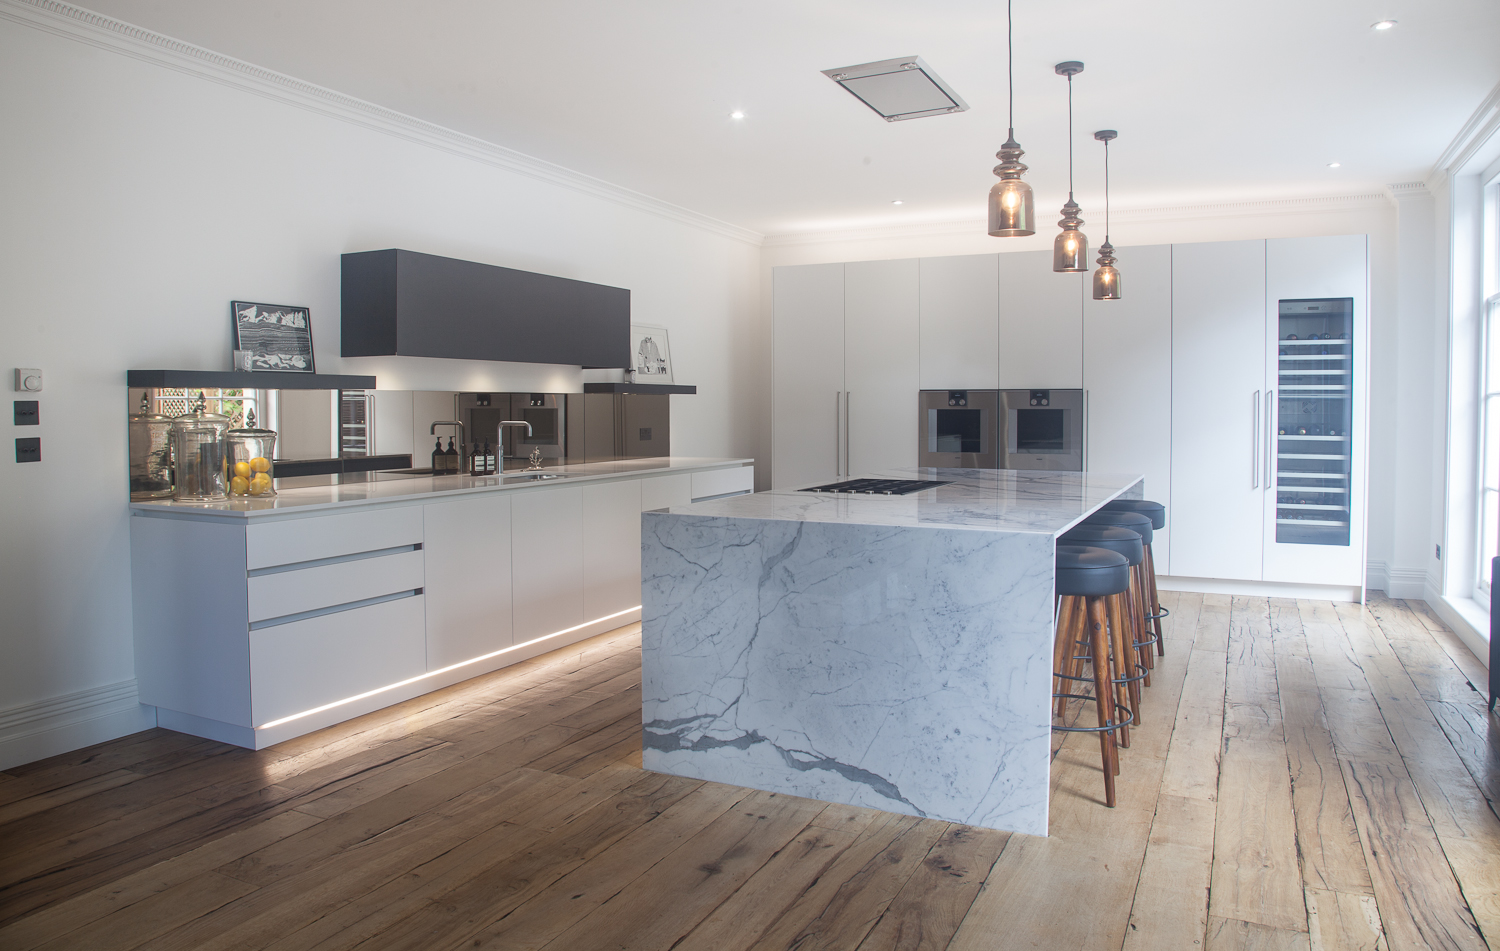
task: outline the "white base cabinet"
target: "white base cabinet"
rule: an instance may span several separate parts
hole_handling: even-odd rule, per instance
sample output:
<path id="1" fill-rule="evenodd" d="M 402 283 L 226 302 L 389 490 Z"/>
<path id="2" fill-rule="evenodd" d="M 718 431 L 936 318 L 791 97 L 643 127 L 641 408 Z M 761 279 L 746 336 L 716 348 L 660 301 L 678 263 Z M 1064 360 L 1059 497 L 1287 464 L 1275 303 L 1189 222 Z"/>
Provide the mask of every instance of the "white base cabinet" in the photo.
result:
<path id="1" fill-rule="evenodd" d="M 752 489 L 753 467 L 734 465 L 666 473 L 394 501 L 333 514 L 249 518 L 220 512 L 134 508 L 131 526 L 136 664 L 141 703 L 157 706 L 160 726 L 258 749 L 540 654 L 639 619 L 641 512 Z"/>

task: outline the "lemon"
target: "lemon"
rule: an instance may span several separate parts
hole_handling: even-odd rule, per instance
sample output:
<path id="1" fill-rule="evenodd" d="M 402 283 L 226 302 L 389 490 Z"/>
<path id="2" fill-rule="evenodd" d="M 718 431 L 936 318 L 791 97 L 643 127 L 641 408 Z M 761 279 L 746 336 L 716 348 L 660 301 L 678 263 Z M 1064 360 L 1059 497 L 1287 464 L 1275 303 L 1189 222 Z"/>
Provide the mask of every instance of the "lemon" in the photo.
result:
<path id="1" fill-rule="evenodd" d="M 234 476 L 246 479 L 250 477 L 252 469 L 250 463 L 243 461 L 234 462 Z"/>
<path id="2" fill-rule="evenodd" d="M 230 485 L 231 493 L 235 495 L 244 495 L 249 491 L 250 485 L 249 480 L 239 475 L 237 475 L 230 480 Z M 237 470 L 239 465 L 244 465 L 244 462 L 237 465 Z"/>
<path id="3" fill-rule="evenodd" d="M 260 495 L 270 489 L 272 483 L 270 477 L 263 473 L 259 473 L 249 481 L 248 489 L 250 495 Z"/>
<path id="4" fill-rule="evenodd" d="M 271 467 L 270 461 L 263 457 L 254 457 L 249 462 L 250 467 L 257 473 L 265 473 L 269 471 Z"/>

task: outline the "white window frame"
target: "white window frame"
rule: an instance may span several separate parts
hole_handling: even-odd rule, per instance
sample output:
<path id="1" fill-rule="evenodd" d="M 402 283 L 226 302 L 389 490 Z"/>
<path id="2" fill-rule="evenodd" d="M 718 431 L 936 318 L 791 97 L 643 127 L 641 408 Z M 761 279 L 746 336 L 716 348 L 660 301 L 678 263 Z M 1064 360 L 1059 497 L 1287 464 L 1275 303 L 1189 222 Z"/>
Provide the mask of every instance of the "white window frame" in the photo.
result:
<path id="1" fill-rule="evenodd" d="M 1475 554 L 1473 596 L 1476 602 L 1488 606 L 1491 601 L 1490 559 L 1500 553 L 1500 172 L 1494 172 L 1481 184 L 1481 309 L 1481 358 L 1478 395 L 1479 403 L 1474 504 Z"/>

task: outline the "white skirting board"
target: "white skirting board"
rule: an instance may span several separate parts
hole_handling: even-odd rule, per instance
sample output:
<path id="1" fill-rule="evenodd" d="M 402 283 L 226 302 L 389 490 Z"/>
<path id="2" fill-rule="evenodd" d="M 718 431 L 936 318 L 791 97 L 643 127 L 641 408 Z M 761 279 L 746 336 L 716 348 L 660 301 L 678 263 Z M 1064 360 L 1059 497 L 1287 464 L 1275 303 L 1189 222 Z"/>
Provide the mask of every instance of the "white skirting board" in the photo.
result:
<path id="1" fill-rule="evenodd" d="M 1172 576 L 1158 576 L 1158 587 L 1163 590 L 1220 594 L 1324 600 L 1358 603 L 1362 601 L 1362 589 L 1357 586 L 1310 585 L 1276 582 L 1250 581 Z"/>
<path id="2" fill-rule="evenodd" d="M 12 708 L 0 713 L 0 769 L 7 769 L 128 735 L 157 726 L 156 708 L 139 704 L 135 680 L 131 680 L 103 686 Z"/>

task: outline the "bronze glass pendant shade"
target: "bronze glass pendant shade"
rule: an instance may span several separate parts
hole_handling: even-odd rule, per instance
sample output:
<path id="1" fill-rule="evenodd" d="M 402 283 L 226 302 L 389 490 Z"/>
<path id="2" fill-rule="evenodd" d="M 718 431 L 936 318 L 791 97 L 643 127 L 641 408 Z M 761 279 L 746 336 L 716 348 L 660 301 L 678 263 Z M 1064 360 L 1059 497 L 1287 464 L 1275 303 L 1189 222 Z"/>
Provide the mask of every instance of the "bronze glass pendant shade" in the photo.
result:
<path id="1" fill-rule="evenodd" d="M 998 237 L 1028 236 L 1035 233 L 1034 199 L 1031 187 L 1020 179 L 1027 168 L 1019 159 L 1025 153 L 1014 138 L 1013 105 L 1013 49 L 1010 4 L 1007 0 L 1008 81 L 1010 126 L 1007 139 L 996 157 L 1002 161 L 993 171 L 1001 180 L 990 188 L 988 203 L 988 235 Z"/>
<path id="2" fill-rule="evenodd" d="M 1104 143 L 1105 151 L 1106 239 L 1099 249 L 1100 253 L 1097 262 L 1099 266 L 1093 277 L 1093 300 L 1120 300 L 1122 296 L 1120 273 L 1115 266 L 1114 249 L 1109 240 L 1109 198 L 1108 143 L 1119 135 L 1115 130 L 1102 130 L 1094 133 L 1095 139 Z"/>
<path id="3" fill-rule="evenodd" d="M 1072 116 L 1072 77 L 1084 70 L 1084 64 L 1075 60 L 1056 64 L 1055 71 L 1068 79 L 1069 198 L 1061 210 L 1062 217 L 1059 222 L 1062 231 L 1054 240 L 1053 271 L 1061 273 L 1083 273 L 1088 271 L 1088 252 L 1087 239 L 1079 229 L 1083 221 L 1079 216 L 1080 208 L 1073 199 Z"/>

